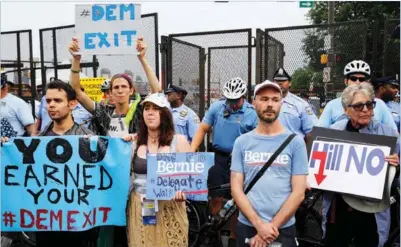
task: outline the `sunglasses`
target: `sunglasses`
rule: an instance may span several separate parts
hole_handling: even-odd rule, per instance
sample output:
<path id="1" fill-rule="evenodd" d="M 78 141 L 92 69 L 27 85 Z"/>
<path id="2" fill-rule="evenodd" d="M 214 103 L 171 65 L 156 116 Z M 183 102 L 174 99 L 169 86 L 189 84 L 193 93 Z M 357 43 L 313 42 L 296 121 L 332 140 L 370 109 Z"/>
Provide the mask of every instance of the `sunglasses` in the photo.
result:
<path id="1" fill-rule="evenodd" d="M 359 79 L 359 82 L 363 82 L 367 81 L 367 78 L 366 77 L 362 77 L 350 76 L 349 79 L 354 82 L 358 81 Z"/>
<path id="2" fill-rule="evenodd" d="M 362 111 L 366 105 L 366 107 L 369 111 L 370 110 L 374 109 L 376 105 L 376 102 L 374 101 L 369 101 L 365 103 L 361 103 L 350 105 L 352 104 L 348 105 L 348 107 L 352 107 L 355 111 Z"/>

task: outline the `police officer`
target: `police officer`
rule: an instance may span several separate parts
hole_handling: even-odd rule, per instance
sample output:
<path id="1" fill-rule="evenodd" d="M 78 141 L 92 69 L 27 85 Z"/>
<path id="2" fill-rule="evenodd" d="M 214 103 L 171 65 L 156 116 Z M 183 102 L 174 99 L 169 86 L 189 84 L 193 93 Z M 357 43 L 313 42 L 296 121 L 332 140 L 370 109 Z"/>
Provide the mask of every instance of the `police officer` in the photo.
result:
<path id="1" fill-rule="evenodd" d="M 394 101 L 397 93 L 399 92 L 400 88 L 400 84 L 398 80 L 394 77 L 392 76 L 386 76 L 388 77 L 384 77 L 376 79 L 373 83 L 374 86 L 376 91 L 376 98 L 383 100 L 389 109 L 393 116 L 398 129 L 398 132 L 400 132 L 400 104 Z"/>
<path id="2" fill-rule="evenodd" d="M 369 65 L 365 62 L 361 60 L 355 60 L 348 63 L 344 68 L 344 83 L 347 87 L 364 82 L 369 82 L 370 80 L 371 70 Z M 319 118 L 317 126 L 321 127 L 328 128 L 335 123 L 340 120 L 347 118 L 347 116 L 344 111 L 344 109 L 341 102 L 341 98 L 337 98 L 332 100 L 327 103 L 322 113 Z M 374 114 L 373 119 L 383 124 L 391 126 L 395 130 L 397 130 L 394 120 L 391 113 L 388 108 L 385 104 L 381 99 L 375 98 L 376 104 L 374 110 Z"/>
<path id="3" fill-rule="evenodd" d="M 314 126 L 318 120 L 312 109 L 308 103 L 299 97 L 289 92 L 291 85 L 291 78 L 289 74 L 282 68 L 278 68 L 273 77 L 274 82 L 278 84 L 282 91 L 283 95 L 283 99 L 282 106 L 280 112 L 279 119 L 281 124 L 289 130 L 305 138 L 308 137 Z"/>
<path id="4" fill-rule="evenodd" d="M 208 188 L 230 183 L 230 168 L 228 164 L 235 140 L 242 134 L 251 131 L 257 126 L 258 118 L 254 107 L 249 103 L 245 99 L 247 91 L 247 83 L 240 78 L 234 78 L 225 83 L 223 90 L 223 94 L 225 98 L 211 104 L 192 141 L 191 146 L 192 151 L 195 152 L 203 141 L 206 133 L 213 127 L 213 139 L 212 148 L 215 155 L 215 165 L 209 170 L 208 179 Z M 212 215 L 216 215 L 218 211 L 222 208 L 224 198 L 229 199 L 230 195 L 229 191 L 210 191 L 208 195 L 212 198 L 211 203 L 211 209 Z M 231 230 L 231 235 L 229 241 L 229 246 L 231 246 L 234 238 L 233 224 Z"/>
<path id="5" fill-rule="evenodd" d="M 176 133 L 184 135 L 187 139 L 190 144 L 199 125 L 200 120 L 196 113 L 190 108 L 183 104 L 184 99 L 188 93 L 185 89 L 178 86 L 172 85 L 170 84 L 166 90 L 165 89 L 165 93 L 168 97 L 168 100 L 170 104 L 170 110 L 172 114 Z"/>
<path id="6" fill-rule="evenodd" d="M 309 95 L 305 92 L 301 92 L 299 96 L 306 102 L 307 102 L 316 116 L 318 115 L 318 111 L 314 105 L 309 101 Z"/>

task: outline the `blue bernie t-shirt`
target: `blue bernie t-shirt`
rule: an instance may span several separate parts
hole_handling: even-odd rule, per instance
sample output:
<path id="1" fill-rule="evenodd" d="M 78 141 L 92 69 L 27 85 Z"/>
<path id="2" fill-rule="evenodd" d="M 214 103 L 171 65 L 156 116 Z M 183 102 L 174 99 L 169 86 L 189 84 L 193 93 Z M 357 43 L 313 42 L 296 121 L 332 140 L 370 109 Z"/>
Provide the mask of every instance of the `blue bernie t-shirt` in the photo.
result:
<path id="1" fill-rule="evenodd" d="M 264 222 L 270 222 L 280 209 L 292 191 L 291 180 L 293 175 L 308 175 L 308 161 L 306 147 L 305 143 L 301 136 L 297 135 L 286 147 L 248 193 L 247 196 L 253 208 Z M 232 171 L 244 174 L 244 188 L 246 188 L 250 182 L 271 156 L 286 139 L 292 133 L 288 131 L 274 136 L 267 136 L 258 134 L 254 130 L 237 138 L 234 145 L 231 168 Z M 240 212 L 238 220 L 242 223 L 251 226 L 251 222 Z M 295 223 L 295 217 L 292 217 L 289 221 L 283 224 L 281 228 L 289 227 Z"/>

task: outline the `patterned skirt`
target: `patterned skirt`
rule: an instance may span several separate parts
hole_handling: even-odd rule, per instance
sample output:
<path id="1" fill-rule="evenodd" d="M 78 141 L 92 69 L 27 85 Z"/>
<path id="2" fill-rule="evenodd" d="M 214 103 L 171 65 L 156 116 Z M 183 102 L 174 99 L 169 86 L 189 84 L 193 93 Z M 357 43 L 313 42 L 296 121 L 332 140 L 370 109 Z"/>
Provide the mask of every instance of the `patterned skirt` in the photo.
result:
<path id="1" fill-rule="evenodd" d="M 128 233 L 128 247 L 188 247 L 188 229 L 189 225 L 186 210 L 185 202 L 165 201 L 158 201 L 158 211 L 156 214 L 156 225 L 143 225 L 142 218 L 141 198 L 139 194 L 132 191 L 128 205 L 127 229 Z"/>

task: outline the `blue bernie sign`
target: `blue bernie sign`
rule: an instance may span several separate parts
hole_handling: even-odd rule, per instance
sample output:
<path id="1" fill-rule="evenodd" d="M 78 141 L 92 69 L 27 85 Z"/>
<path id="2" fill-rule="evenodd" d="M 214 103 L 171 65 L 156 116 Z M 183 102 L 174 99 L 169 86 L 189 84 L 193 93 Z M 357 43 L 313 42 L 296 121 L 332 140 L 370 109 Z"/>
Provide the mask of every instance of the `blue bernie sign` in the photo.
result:
<path id="1" fill-rule="evenodd" d="M 147 157 L 147 179 L 146 198 L 154 200 L 171 200 L 177 191 L 184 191 L 188 200 L 207 201 L 208 192 L 207 185 L 208 170 L 214 165 L 214 153 L 161 153 L 157 154 L 149 154 Z"/>

